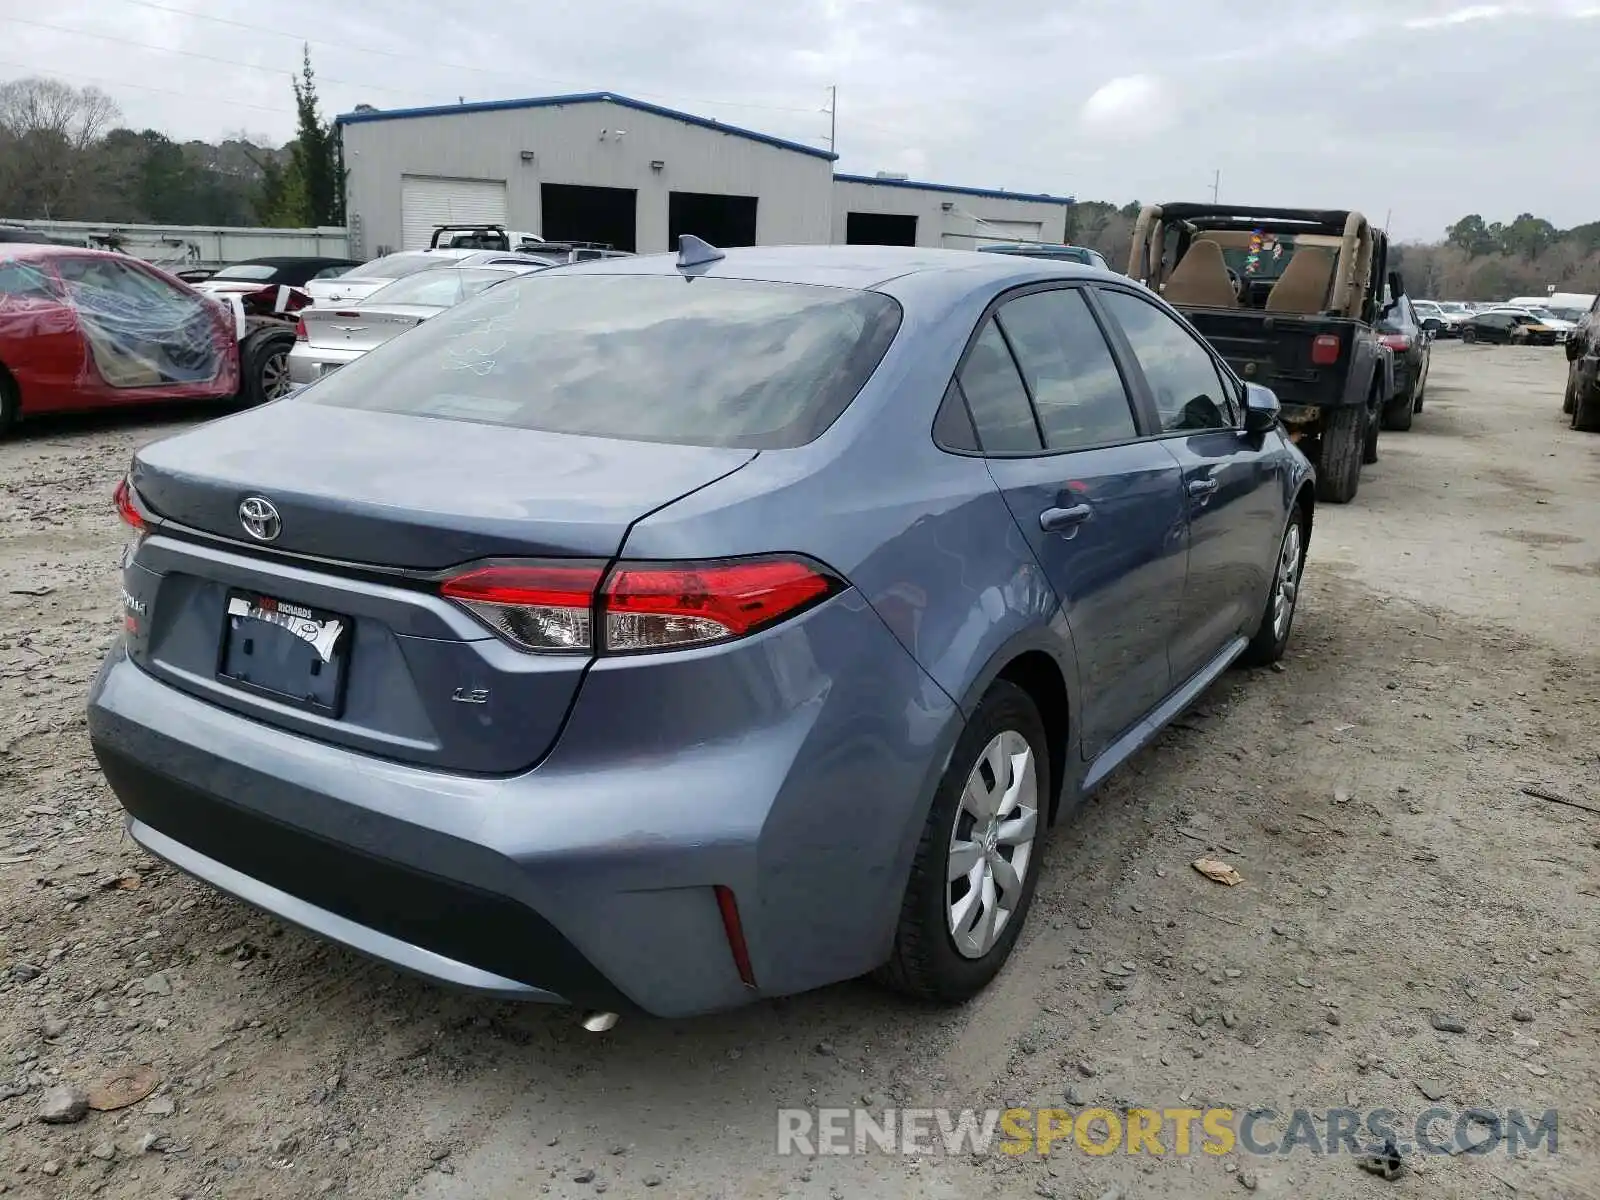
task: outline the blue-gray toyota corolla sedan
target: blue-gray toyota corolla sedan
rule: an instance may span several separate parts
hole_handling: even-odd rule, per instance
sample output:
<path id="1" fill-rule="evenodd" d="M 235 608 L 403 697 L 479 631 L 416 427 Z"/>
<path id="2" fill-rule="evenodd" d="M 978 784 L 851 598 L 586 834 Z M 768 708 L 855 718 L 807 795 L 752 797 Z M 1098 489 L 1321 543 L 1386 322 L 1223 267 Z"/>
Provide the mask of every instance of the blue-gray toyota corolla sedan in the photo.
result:
<path id="1" fill-rule="evenodd" d="M 88 714 L 94 748 L 140 845 L 201 880 L 328 938 L 438 980 L 501 995 L 663 1015 L 702 1013 L 874 972 L 913 995 L 951 1002 L 974 995 L 999 971 L 1021 932 L 1040 871 L 1045 830 L 1236 660 L 1272 662 L 1287 645 L 1312 517 L 1311 468 L 1282 432 L 1271 392 L 1241 382 L 1173 310 L 1129 279 L 1068 264 L 962 251 L 837 247 L 716 250 L 691 240 L 683 255 L 609 260 L 512 280 L 418 327 L 296 395 L 144 447 L 116 499 L 134 535 L 123 562 L 124 635 L 94 682 Z"/>

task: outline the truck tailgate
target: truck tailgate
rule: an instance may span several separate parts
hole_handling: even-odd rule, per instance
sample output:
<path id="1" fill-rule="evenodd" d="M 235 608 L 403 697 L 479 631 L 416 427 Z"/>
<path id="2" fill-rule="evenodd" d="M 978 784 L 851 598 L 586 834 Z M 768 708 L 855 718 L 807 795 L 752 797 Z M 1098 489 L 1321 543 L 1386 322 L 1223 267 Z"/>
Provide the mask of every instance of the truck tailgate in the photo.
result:
<path id="1" fill-rule="evenodd" d="M 1186 317 L 1242 379 L 1271 388 L 1283 404 L 1327 406 L 1342 402 L 1357 324 L 1353 320 L 1244 310 L 1182 309 Z M 1313 342 L 1324 334 L 1338 339 L 1338 351 L 1331 362 L 1313 362 Z M 1317 357 L 1328 358 L 1326 350 Z"/>

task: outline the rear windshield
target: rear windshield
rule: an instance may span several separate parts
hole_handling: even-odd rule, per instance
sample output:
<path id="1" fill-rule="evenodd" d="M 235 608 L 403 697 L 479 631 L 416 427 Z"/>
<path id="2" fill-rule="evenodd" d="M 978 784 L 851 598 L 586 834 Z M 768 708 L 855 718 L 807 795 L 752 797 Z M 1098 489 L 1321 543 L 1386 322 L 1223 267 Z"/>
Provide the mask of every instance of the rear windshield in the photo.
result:
<path id="1" fill-rule="evenodd" d="M 378 289 L 362 303 L 371 305 L 392 304 L 412 304 L 448 307 L 495 284 L 513 277 L 511 273 L 503 270 L 463 268 L 435 268 L 416 273 Z"/>
<path id="2" fill-rule="evenodd" d="M 900 306 L 882 294 L 831 287 L 674 276 L 553 274 L 540 272 L 496 286 L 353 362 L 290 401 L 505 425 L 541 431 L 679 444 L 770 449 L 798 446 L 818 437 L 843 411 L 873 372 L 899 328 Z"/>
<path id="3" fill-rule="evenodd" d="M 280 268 L 265 264 L 238 264 L 220 269 L 210 278 L 221 281 L 264 281 L 274 278 Z"/>
<path id="4" fill-rule="evenodd" d="M 440 258 L 420 252 L 392 254 L 349 271 L 350 277 L 375 278 L 399 278 L 440 265 Z"/>

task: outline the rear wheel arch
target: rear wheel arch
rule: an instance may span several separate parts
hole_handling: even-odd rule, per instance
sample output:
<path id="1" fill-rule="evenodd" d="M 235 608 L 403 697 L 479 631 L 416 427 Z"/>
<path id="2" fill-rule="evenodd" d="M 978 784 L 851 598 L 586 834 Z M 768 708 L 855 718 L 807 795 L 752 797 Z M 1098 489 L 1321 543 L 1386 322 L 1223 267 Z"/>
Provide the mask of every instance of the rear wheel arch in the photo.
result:
<path id="1" fill-rule="evenodd" d="M 1054 793 L 1049 800 L 1048 822 L 1054 823 L 1064 788 L 1069 753 L 1071 704 L 1065 678 L 1056 659 L 1041 650 L 1028 650 L 1009 661 L 996 676 L 1021 688 L 1033 701 L 1044 723 L 1050 758 L 1050 775 Z"/>
<path id="2" fill-rule="evenodd" d="M 4 432 L 20 418 L 21 400 L 21 389 L 15 378 L 4 364 L 0 361 L 0 435 Z"/>

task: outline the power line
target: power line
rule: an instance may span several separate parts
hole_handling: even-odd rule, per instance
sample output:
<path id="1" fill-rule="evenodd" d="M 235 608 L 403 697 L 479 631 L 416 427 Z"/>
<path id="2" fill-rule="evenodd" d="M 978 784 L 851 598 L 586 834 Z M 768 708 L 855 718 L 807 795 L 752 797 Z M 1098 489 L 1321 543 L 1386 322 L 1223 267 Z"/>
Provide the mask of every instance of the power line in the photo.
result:
<path id="1" fill-rule="evenodd" d="M 51 69 L 47 74 L 64 76 L 107 87 L 128 88 L 213 104 L 220 104 L 291 116 L 295 115 L 295 109 L 286 107 L 273 107 L 235 100 L 223 95 L 183 92 L 66 71 Z M 33 75 L 41 74 L 37 63 L 23 63 L 0 59 L 0 65 L 15 68 Z"/>
<path id="2" fill-rule="evenodd" d="M 174 54 L 258 71 L 280 77 L 293 77 L 295 72 L 276 67 L 268 67 L 253 63 L 187 50 L 150 44 L 119 36 L 60 26 L 18 17 L 0 16 L 0 20 L 80 37 L 88 37 L 162 53 Z M 370 83 L 319 75 L 317 81 L 334 83 L 415 98 L 419 94 L 415 91 L 404 91 Z"/>
<path id="3" fill-rule="evenodd" d="M 281 37 L 304 44 L 355 53 L 368 54 L 406 62 L 422 63 L 437 68 L 547 83 L 586 91 L 593 90 L 592 82 L 534 75 L 518 70 L 503 70 L 477 65 L 444 61 L 431 57 L 328 41 L 267 26 L 158 3 L 154 0 L 123 0 L 126 3 L 161 12 Z M 730 108 L 814 115 L 813 108 L 717 101 L 626 89 L 629 95 L 713 108 Z"/>

